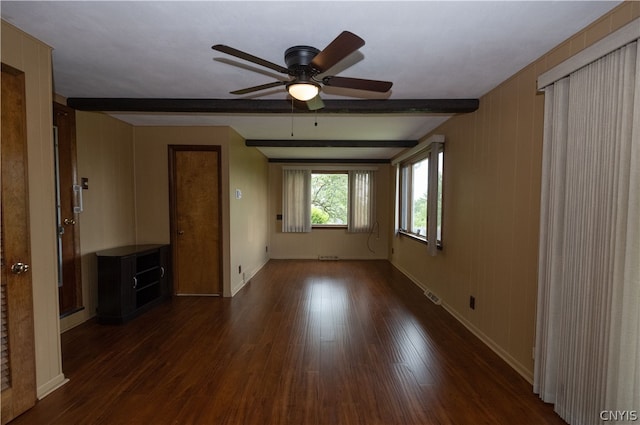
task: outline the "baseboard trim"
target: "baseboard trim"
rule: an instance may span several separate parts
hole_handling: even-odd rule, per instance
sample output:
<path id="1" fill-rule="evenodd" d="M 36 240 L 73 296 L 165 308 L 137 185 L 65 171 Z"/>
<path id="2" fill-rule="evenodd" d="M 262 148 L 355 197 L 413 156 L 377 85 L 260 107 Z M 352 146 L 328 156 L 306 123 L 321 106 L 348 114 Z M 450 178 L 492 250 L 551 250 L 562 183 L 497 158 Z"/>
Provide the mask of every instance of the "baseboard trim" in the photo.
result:
<path id="1" fill-rule="evenodd" d="M 388 258 L 383 256 L 379 257 L 371 257 L 367 256 L 359 257 L 338 257 L 339 258 L 330 260 L 329 261 L 356 261 L 373 260 L 378 261 L 383 260 L 388 261 Z M 287 257 L 272 256 L 271 259 L 276 260 L 307 260 L 326 261 L 328 260 L 322 260 L 317 256 L 285 256 Z"/>
<path id="2" fill-rule="evenodd" d="M 430 291 L 431 289 L 429 288 L 418 279 L 405 269 L 393 261 L 391 261 L 392 265 L 400 271 L 408 278 L 417 286 L 424 291 Z"/>
<path id="3" fill-rule="evenodd" d="M 245 279 L 238 284 L 240 285 L 234 286 L 231 290 L 231 297 L 235 296 L 241 289 L 245 287 L 248 282 L 269 262 L 270 258 L 267 258 L 264 262 L 254 269 L 247 275 L 246 273 L 245 275 Z"/>
<path id="4" fill-rule="evenodd" d="M 70 381 L 61 373 L 51 380 L 37 388 L 37 397 L 39 401 L 44 398 Z"/>
<path id="5" fill-rule="evenodd" d="M 533 386 L 533 374 L 529 371 L 519 362 L 494 341 L 474 325 L 459 314 L 458 312 L 445 302 L 442 303 L 443 308 L 471 332 L 500 357 L 529 383 Z"/>
<path id="6" fill-rule="evenodd" d="M 523 365 L 514 358 L 499 345 L 474 325 L 461 315 L 443 299 L 441 304 L 443 308 L 473 334 L 478 338 L 502 359 L 528 382 L 533 386 L 533 374 Z M 424 291 L 430 291 L 430 288 L 402 267 L 393 261 L 390 262 L 395 267 L 417 286 Z"/>

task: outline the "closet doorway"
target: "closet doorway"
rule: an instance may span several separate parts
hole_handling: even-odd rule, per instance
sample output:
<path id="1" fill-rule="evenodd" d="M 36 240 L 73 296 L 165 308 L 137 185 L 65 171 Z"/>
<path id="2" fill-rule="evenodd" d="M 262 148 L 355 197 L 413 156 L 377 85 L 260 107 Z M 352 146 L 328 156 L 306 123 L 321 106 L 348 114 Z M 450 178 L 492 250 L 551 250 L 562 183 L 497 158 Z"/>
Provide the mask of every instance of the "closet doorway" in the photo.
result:
<path id="1" fill-rule="evenodd" d="M 221 264 L 222 250 L 221 203 L 221 146 L 205 146 L 169 145 L 169 166 L 171 217 L 170 222 L 173 265 L 174 288 L 176 295 L 222 296 L 222 271 Z"/>

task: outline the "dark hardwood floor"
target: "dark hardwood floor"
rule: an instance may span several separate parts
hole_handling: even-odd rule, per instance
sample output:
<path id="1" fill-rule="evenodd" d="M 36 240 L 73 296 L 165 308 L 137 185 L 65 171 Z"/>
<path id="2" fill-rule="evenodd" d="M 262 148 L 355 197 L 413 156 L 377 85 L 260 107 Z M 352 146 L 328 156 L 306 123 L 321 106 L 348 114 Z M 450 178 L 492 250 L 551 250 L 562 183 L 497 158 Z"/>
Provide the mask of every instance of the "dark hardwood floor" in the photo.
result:
<path id="1" fill-rule="evenodd" d="M 250 425 L 277 424 L 403 424 L 508 424 L 565 424 L 549 407 L 538 399 L 527 382 L 440 307 L 431 303 L 410 281 L 386 261 L 271 261 L 232 299 L 202 297 L 175 298 L 123 326 L 104 326 L 90 321 L 61 335 L 64 371 L 70 382 L 38 403 L 36 407 L 14 421 L 14 425 L 31 424 L 246 424 Z"/>

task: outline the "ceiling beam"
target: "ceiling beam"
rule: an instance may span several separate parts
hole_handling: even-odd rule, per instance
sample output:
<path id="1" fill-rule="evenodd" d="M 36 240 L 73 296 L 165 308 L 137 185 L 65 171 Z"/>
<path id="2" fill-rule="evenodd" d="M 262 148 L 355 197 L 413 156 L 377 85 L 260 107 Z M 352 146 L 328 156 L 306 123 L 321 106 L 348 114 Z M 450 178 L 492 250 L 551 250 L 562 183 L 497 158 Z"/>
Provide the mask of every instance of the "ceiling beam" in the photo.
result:
<path id="1" fill-rule="evenodd" d="M 67 101 L 68 106 L 78 110 L 91 111 L 118 112 L 154 112 L 189 113 L 292 113 L 291 101 L 286 100 L 226 99 L 193 99 L 171 98 L 87 98 L 69 97 Z M 472 112 L 478 109 L 479 99 L 385 99 L 363 100 L 331 100 L 324 100 L 325 108 L 313 112 L 335 114 L 391 114 L 399 113 L 410 114 L 443 113 L 447 114 Z M 294 109 L 295 113 L 309 113 L 309 111 Z"/>
<path id="2" fill-rule="evenodd" d="M 350 147 L 365 148 L 411 148 L 418 144 L 418 140 L 285 140 L 271 140 L 247 139 L 244 144 L 249 147 L 331 147 L 346 148 Z"/>

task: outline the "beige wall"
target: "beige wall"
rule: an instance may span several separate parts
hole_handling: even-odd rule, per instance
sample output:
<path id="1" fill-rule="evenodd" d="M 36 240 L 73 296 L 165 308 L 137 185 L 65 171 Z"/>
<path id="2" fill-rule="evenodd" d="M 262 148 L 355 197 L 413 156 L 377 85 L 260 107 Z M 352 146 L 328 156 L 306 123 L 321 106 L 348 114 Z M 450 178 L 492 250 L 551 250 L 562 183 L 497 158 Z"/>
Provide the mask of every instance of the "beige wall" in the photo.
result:
<path id="1" fill-rule="evenodd" d="M 544 97 L 536 91 L 537 76 L 640 15 L 640 2 L 626 2 L 512 77 L 480 99 L 480 106 L 477 112 L 452 118 L 433 132 L 445 135 L 444 249 L 436 258 L 428 257 L 425 246 L 404 237 L 393 238 L 392 262 L 420 285 L 433 291 L 441 297 L 446 308 L 504 358 L 525 377 L 531 381 L 533 374 L 532 352 L 535 334 L 535 315 L 537 291 L 537 267 L 540 183 Z M 476 299 L 476 310 L 469 309 L 469 298 L 472 294 Z"/>
<path id="2" fill-rule="evenodd" d="M 268 217 L 270 229 L 271 250 L 271 258 L 284 259 L 316 259 L 320 256 L 336 256 L 342 259 L 388 259 L 389 237 L 392 228 L 391 211 L 392 204 L 390 196 L 390 166 L 386 164 L 363 164 L 363 166 L 377 168 L 376 216 L 380 228 L 371 235 L 364 233 L 349 233 L 344 229 L 314 229 L 308 233 L 282 233 L 282 221 L 276 220 L 276 216 L 282 213 L 282 170 L 283 164 L 275 163 L 269 163 L 269 199 L 270 203 Z M 315 164 L 319 167 L 325 166 L 340 168 L 340 164 Z M 310 164 L 299 164 L 305 167 L 314 167 Z M 353 164 L 343 164 L 343 167 L 353 167 Z M 296 164 L 285 164 L 289 166 Z"/>
<path id="3" fill-rule="evenodd" d="M 247 148 L 244 144 L 244 140 L 235 132 L 231 131 L 229 158 L 229 182 L 230 196 L 229 200 L 230 222 L 230 288 L 231 294 L 237 293 L 244 285 L 269 259 L 267 248 L 269 244 L 268 223 L 268 176 L 267 160 L 261 152 L 254 148 Z M 241 199 L 236 199 L 236 189 L 241 191 Z"/>
<path id="4" fill-rule="evenodd" d="M 216 144 L 222 146 L 224 271 L 224 295 L 229 296 L 236 293 L 268 260 L 268 234 L 266 217 L 267 203 L 267 159 L 254 148 L 245 147 L 243 139 L 229 127 L 164 128 L 154 127 L 134 127 L 105 114 L 77 111 L 77 135 L 78 175 L 89 179 L 89 190 L 84 191 L 84 211 L 79 217 L 82 257 L 83 310 L 61 319 L 61 331 L 67 330 L 95 316 L 97 305 L 97 267 L 95 252 L 107 248 L 138 243 L 169 243 L 168 144 Z M 237 187 L 243 191 L 243 198 L 237 201 L 233 195 Z M 230 273 L 241 265 L 243 273 Z"/>
<path id="5" fill-rule="evenodd" d="M 245 147 L 243 139 L 230 127 L 135 127 L 135 148 L 136 214 L 137 242 L 142 243 L 169 243 L 168 150 L 167 145 L 221 145 L 222 168 L 223 276 L 224 296 L 230 296 L 242 286 L 242 274 L 237 274 L 237 266 L 242 265 L 247 280 L 268 260 L 263 253 L 267 244 L 266 217 L 260 212 L 266 210 L 266 199 L 260 193 L 266 180 L 266 158 L 255 149 Z M 234 192 L 237 187 L 247 194 L 240 200 L 235 200 Z"/>
<path id="6" fill-rule="evenodd" d="M 27 126 L 28 171 L 31 247 L 31 267 L 33 291 L 36 362 L 36 381 L 38 397 L 42 397 L 65 381 L 62 371 L 58 316 L 56 242 L 55 198 L 54 187 L 54 164 L 52 130 L 52 89 L 51 48 L 17 29 L 2 20 L 1 35 L 1 61 L 25 73 Z"/>
<path id="7" fill-rule="evenodd" d="M 168 145 L 221 145 L 221 153 L 223 197 L 223 212 L 228 206 L 228 177 L 229 137 L 230 128 L 224 127 L 134 127 L 135 137 L 135 166 L 136 202 L 138 206 L 136 213 L 137 239 L 139 243 L 170 243 L 169 208 Z M 223 214 L 223 224 L 228 225 L 228 214 Z"/>
<path id="8" fill-rule="evenodd" d="M 230 289 L 229 256 L 229 216 L 228 209 L 229 191 L 228 187 L 229 159 L 229 127 L 135 127 L 135 159 L 136 201 L 138 207 L 136 212 L 137 230 L 137 239 L 139 243 L 170 243 L 170 219 L 168 160 L 168 145 L 221 145 L 222 189 L 222 225 L 223 231 L 222 240 L 223 290 L 226 295 Z"/>
<path id="9" fill-rule="evenodd" d="M 97 308 L 97 263 L 95 251 L 136 243 L 135 212 L 135 190 L 133 168 L 133 127 L 102 113 L 76 111 L 76 128 L 78 176 L 89 178 L 89 189 L 83 191 L 83 210 L 78 219 L 82 260 L 82 289 L 84 310 L 61 319 L 61 330 L 66 330 L 81 323 L 94 316 Z"/>
<path id="10" fill-rule="evenodd" d="M 148 127 L 137 128 L 104 114 L 77 111 L 77 131 L 78 175 L 89 179 L 89 190 L 84 191 L 84 212 L 79 216 L 82 256 L 83 302 L 84 310 L 61 319 L 61 331 L 67 330 L 95 316 L 97 305 L 97 267 L 95 252 L 107 248 L 138 243 L 169 243 L 169 214 L 167 145 L 172 144 L 218 144 L 222 146 L 223 186 L 223 209 L 225 252 L 225 295 L 229 296 L 238 291 L 269 259 L 265 248 L 268 244 L 266 213 L 267 205 L 267 159 L 255 148 L 245 148 L 243 139 L 234 131 L 227 127 L 168 128 Z M 233 196 L 236 187 L 243 191 L 243 199 L 237 200 Z M 241 265 L 244 273 L 230 273 Z"/>

